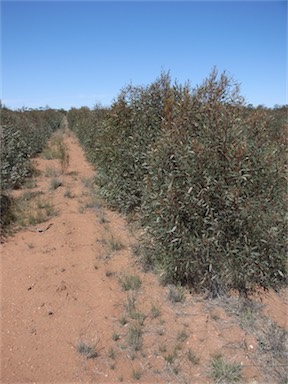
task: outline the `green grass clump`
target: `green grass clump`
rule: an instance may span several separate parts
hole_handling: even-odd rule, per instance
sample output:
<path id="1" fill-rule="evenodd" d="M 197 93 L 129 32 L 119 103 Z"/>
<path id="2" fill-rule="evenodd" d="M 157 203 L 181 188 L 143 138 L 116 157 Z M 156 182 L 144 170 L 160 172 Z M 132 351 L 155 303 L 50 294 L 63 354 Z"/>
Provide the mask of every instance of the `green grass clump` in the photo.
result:
<path id="1" fill-rule="evenodd" d="M 175 286 L 173 285 L 169 287 L 168 297 L 169 299 L 172 303 L 177 303 L 184 302 L 185 300 L 185 293 L 183 288 L 179 286 Z"/>
<path id="2" fill-rule="evenodd" d="M 123 326 L 125 326 L 128 322 L 127 318 L 124 316 L 123 316 L 119 319 L 119 323 Z"/>
<path id="3" fill-rule="evenodd" d="M 153 319 L 154 317 L 154 319 L 159 317 L 160 315 L 161 317 L 161 310 L 158 306 L 157 307 L 154 303 L 151 308 L 151 315 Z"/>
<path id="4" fill-rule="evenodd" d="M 135 351 L 139 351 L 141 348 L 143 343 L 142 334 L 143 332 L 141 324 L 140 324 L 136 322 L 136 323 L 130 325 L 128 329 L 127 340 L 128 345 Z"/>
<path id="5" fill-rule="evenodd" d="M 141 286 L 142 283 L 140 277 L 136 275 L 124 274 L 119 279 L 119 281 L 121 286 L 124 291 L 134 290 L 138 290 Z"/>
<path id="6" fill-rule="evenodd" d="M 71 199 L 75 197 L 75 196 L 72 191 L 68 188 L 69 189 L 66 189 L 63 195 L 66 199 L 67 198 Z"/>
<path id="7" fill-rule="evenodd" d="M 108 241 L 109 244 L 112 251 L 118 251 L 125 248 L 125 245 L 119 240 L 114 238 L 114 236 L 112 236 Z"/>
<path id="8" fill-rule="evenodd" d="M 50 190 L 55 190 L 61 186 L 63 185 L 62 181 L 56 178 L 52 178 L 50 184 Z"/>
<path id="9" fill-rule="evenodd" d="M 136 380 L 140 380 L 140 377 L 141 379 L 142 374 L 141 372 L 137 370 L 133 370 L 132 374 L 132 378 Z"/>
<path id="10" fill-rule="evenodd" d="M 133 314 L 137 312 L 136 307 L 136 296 L 134 294 L 130 294 L 127 298 L 127 301 L 124 305 L 126 312 L 130 315 L 128 316 L 133 317 Z"/>
<path id="11" fill-rule="evenodd" d="M 78 353 L 79 353 L 88 359 L 93 359 L 97 357 L 99 355 L 96 349 L 96 345 L 89 343 L 85 342 L 82 340 L 80 340 L 77 344 L 76 349 Z"/>
<path id="12" fill-rule="evenodd" d="M 114 332 L 112 336 L 113 341 L 118 341 L 120 339 L 120 335 Z"/>
<path id="13" fill-rule="evenodd" d="M 13 222 L 19 227 L 26 227 L 30 225 L 35 225 L 44 222 L 57 215 L 58 213 L 52 203 L 52 201 L 45 196 L 40 192 L 25 192 L 17 198 L 13 199 L 13 203 L 10 207 L 10 212 L 13 216 Z"/>
<path id="14" fill-rule="evenodd" d="M 186 330 L 181 330 L 183 331 L 178 332 L 177 337 L 177 341 L 181 342 L 182 343 L 186 341 L 189 335 L 187 334 Z"/>
<path id="15" fill-rule="evenodd" d="M 200 359 L 201 358 L 197 357 L 195 353 L 190 349 L 189 349 L 187 353 L 187 357 L 188 361 L 194 365 L 197 365 L 199 363 Z"/>
<path id="16" fill-rule="evenodd" d="M 114 360 L 116 357 L 116 353 L 115 351 L 111 346 L 108 351 L 108 357 Z"/>
<path id="17" fill-rule="evenodd" d="M 177 349 L 175 349 L 170 353 L 168 353 L 168 354 L 164 356 L 165 361 L 169 364 L 173 364 L 174 363 L 176 358 L 177 358 Z"/>
<path id="18" fill-rule="evenodd" d="M 218 356 L 213 357 L 211 363 L 211 369 L 210 376 L 214 379 L 215 383 L 220 384 L 227 384 L 238 383 L 242 381 L 242 366 L 238 363 L 229 363 L 220 355 L 216 355 Z"/>

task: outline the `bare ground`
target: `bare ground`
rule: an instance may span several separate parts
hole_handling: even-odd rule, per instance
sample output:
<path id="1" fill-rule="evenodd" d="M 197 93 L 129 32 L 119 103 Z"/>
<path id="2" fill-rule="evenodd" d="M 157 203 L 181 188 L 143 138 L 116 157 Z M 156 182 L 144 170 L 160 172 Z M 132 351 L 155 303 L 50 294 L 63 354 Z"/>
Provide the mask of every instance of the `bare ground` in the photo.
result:
<path id="1" fill-rule="evenodd" d="M 62 174 L 59 160 L 36 159 L 40 174 L 32 191 L 41 191 L 57 212 L 48 221 L 27 227 L 18 231 L 1 245 L 1 383 L 131 383 L 214 383 L 210 375 L 212 357 L 219 353 L 230 363 L 238 362 L 243 367 L 243 383 L 279 383 L 283 375 L 275 365 L 283 366 L 283 353 L 280 360 L 274 359 L 259 343 L 259 330 L 255 321 L 249 325 L 257 306 L 258 317 L 271 321 L 272 328 L 278 324 L 281 330 L 287 327 L 287 302 L 285 293 L 277 294 L 273 292 L 262 294 L 254 300 L 254 307 L 245 312 L 237 298 L 210 302 L 185 290 L 185 301 L 173 303 L 169 298 L 170 287 L 160 285 L 157 275 L 143 272 L 134 255 L 132 249 L 137 240 L 136 232 L 121 215 L 108 209 L 97 195 L 97 188 L 93 184 L 94 170 L 87 162 L 76 138 L 67 130 L 63 136 L 69 152 L 69 168 Z M 56 188 L 51 187 L 53 177 L 58 179 L 61 185 Z M 16 191 L 15 195 L 23 194 L 26 190 Z M 56 176 L 48 176 L 52 169 Z"/>

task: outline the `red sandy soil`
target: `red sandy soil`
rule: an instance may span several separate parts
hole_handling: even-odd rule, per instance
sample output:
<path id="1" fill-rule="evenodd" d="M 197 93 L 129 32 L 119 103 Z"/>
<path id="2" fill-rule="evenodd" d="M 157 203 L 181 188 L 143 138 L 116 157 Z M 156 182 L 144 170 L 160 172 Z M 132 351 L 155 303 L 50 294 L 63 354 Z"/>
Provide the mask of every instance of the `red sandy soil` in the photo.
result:
<path id="1" fill-rule="evenodd" d="M 91 205 L 91 188 L 87 188 L 87 181 L 92 180 L 96 171 L 88 164 L 77 139 L 67 130 L 63 137 L 69 151 L 70 161 L 68 169 L 62 175 L 59 161 L 37 158 L 37 167 L 41 173 L 33 190 L 44 192 L 44 196 L 52 202 L 58 213 L 47 222 L 19 230 L 1 245 L 1 383 L 131 383 L 214 383 L 208 373 L 213 354 L 222 354 L 228 361 L 242 363 L 244 382 L 252 384 L 265 382 L 262 367 L 255 364 L 255 355 L 258 349 L 256 338 L 239 327 L 235 319 L 222 308 L 201 297 L 186 292 L 186 300 L 182 303 L 172 303 L 168 297 L 169 287 L 161 285 L 157 276 L 152 273 L 144 273 L 132 252 L 132 247 L 136 242 L 136 233 L 124 217 L 106 207 L 99 199 Z M 284 296 L 272 292 L 262 296 L 263 312 L 282 327 L 287 327 L 287 302 Z M 143 283 L 138 290 L 124 291 L 118 280 L 126 274 L 138 275 Z M 140 324 L 142 344 L 136 352 L 129 338 L 129 330 L 133 324 Z M 55 167 L 63 185 L 51 192 L 51 177 L 44 176 L 46 167 Z M 96 345 L 97 357 L 88 359 L 76 349 L 80 342 Z M 140 322 L 131 318 L 125 304 L 134 297 L 137 311 L 145 315 Z M 124 248 L 113 251 L 112 238 L 122 243 Z M 198 357 L 198 364 L 189 361 L 188 354 L 189 349 Z M 169 363 L 169 356 L 175 349 L 178 357 Z M 151 311 L 153 304 L 159 311 L 158 315 Z M 48 224 L 54 224 L 42 233 L 37 230 L 47 228 Z M 124 316 L 128 324 L 120 325 Z M 63 196 L 69 188 L 70 196 Z"/>

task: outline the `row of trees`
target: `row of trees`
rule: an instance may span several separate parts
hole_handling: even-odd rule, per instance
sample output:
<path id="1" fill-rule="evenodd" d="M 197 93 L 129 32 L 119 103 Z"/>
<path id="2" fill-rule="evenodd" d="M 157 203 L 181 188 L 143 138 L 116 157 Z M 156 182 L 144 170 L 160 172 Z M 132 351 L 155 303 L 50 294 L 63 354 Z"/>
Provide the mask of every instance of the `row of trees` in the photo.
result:
<path id="1" fill-rule="evenodd" d="M 1 110 L 1 126 L 0 130 L 1 140 L 1 161 L 0 166 L 1 186 L 0 190 L 1 222 L 2 232 L 5 231 L 5 226 L 10 223 L 12 218 L 10 210 L 11 206 L 11 200 L 9 196 L 9 190 L 15 188 L 19 188 L 26 178 L 30 176 L 32 171 L 31 158 L 41 151 L 48 139 L 55 130 L 59 128 L 61 121 L 63 117 L 63 113 L 52 109 L 13 111 L 4 107 Z"/>

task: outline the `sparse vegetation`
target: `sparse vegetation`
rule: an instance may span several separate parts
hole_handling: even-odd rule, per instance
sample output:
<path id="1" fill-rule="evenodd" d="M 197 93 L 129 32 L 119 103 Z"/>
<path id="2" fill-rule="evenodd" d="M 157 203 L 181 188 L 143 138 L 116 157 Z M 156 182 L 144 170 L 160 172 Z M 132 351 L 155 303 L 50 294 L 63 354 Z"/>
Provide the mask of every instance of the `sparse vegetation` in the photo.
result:
<path id="1" fill-rule="evenodd" d="M 168 352 L 167 351 L 167 346 L 165 344 L 161 344 L 159 347 L 159 352 L 164 353 Z"/>
<path id="2" fill-rule="evenodd" d="M 176 348 L 175 350 L 174 348 L 173 352 L 170 353 L 164 356 L 165 361 L 169 364 L 173 364 L 177 356 Z"/>
<path id="3" fill-rule="evenodd" d="M 67 198 L 71 199 L 75 197 L 75 196 L 70 189 L 66 189 L 64 193 L 64 197 Z"/>
<path id="4" fill-rule="evenodd" d="M 141 286 L 141 280 L 138 275 L 123 274 L 119 279 L 120 284 L 123 290 L 125 291 L 134 290 L 138 290 Z"/>
<path id="5" fill-rule="evenodd" d="M 165 328 L 161 327 L 158 327 L 157 329 L 157 333 L 159 336 L 163 336 L 165 333 Z"/>
<path id="6" fill-rule="evenodd" d="M 62 173 L 65 173 L 67 170 L 69 166 L 70 157 L 68 151 L 68 149 L 63 140 L 63 137 L 62 139 L 58 145 L 59 149 L 59 156 Z"/>
<path id="7" fill-rule="evenodd" d="M 67 146 L 65 145 L 62 132 L 57 132 L 59 133 L 54 134 L 51 139 L 47 146 L 44 149 L 42 153 L 42 157 L 47 160 L 58 159 L 60 162 L 61 170 L 63 174 L 67 171 L 69 164 L 69 155 Z"/>
<path id="8" fill-rule="evenodd" d="M 132 348 L 133 351 L 138 351 L 141 349 L 143 341 L 142 338 L 142 325 L 137 322 L 135 323 L 130 325 L 128 329 L 127 340 L 128 345 Z"/>
<path id="9" fill-rule="evenodd" d="M 13 215 L 13 222 L 19 227 L 26 227 L 29 225 L 35 225 L 46 221 L 57 214 L 57 212 L 54 207 L 51 200 L 45 196 L 40 192 L 25 192 L 17 198 L 13 198 L 13 203 L 10 208 Z"/>
<path id="10" fill-rule="evenodd" d="M 94 185 L 94 180 L 90 178 L 83 177 L 82 176 L 81 181 L 83 184 L 85 188 L 93 189 Z"/>
<path id="11" fill-rule="evenodd" d="M 138 324 L 142 326 L 144 325 L 144 322 L 146 318 L 146 315 L 143 313 L 139 311 L 134 311 L 136 312 L 131 312 L 130 315 L 131 319 L 136 320 L 137 320 Z"/>
<path id="12" fill-rule="evenodd" d="M 136 296 L 133 294 L 128 296 L 127 301 L 124 306 L 126 311 L 129 315 L 133 317 L 133 315 L 136 311 Z"/>
<path id="13" fill-rule="evenodd" d="M 112 336 L 113 341 L 118 341 L 120 339 L 120 335 L 118 333 L 114 332 Z"/>
<path id="14" fill-rule="evenodd" d="M 108 223 L 108 221 L 104 213 L 102 211 L 99 216 L 99 222 L 100 224 L 104 224 Z"/>
<path id="15" fill-rule="evenodd" d="M 31 177 L 27 179 L 23 185 L 25 187 L 23 188 L 32 189 L 37 187 L 37 183 L 35 178 Z"/>
<path id="16" fill-rule="evenodd" d="M 211 317 L 214 321 L 219 321 L 220 319 L 221 318 L 217 315 L 219 314 L 213 313 L 212 312 Z"/>
<path id="17" fill-rule="evenodd" d="M 50 190 L 52 190 L 52 191 L 57 189 L 58 188 L 63 185 L 62 181 L 61 180 L 56 178 L 52 178 L 50 184 Z"/>
<path id="18" fill-rule="evenodd" d="M 46 166 L 45 173 L 44 172 L 45 177 L 55 177 L 55 179 L 58 175 L 58 172 L 57 171 L 54 167 L 50 167 Z"/>
<path id="19" fill-rule="evenodd" d="M 83 214 L 85 212 L 85 208 L 83 206 L 79 206 L 78 211 L 79 213 Z"/>
<path id="20" fill-rule="evenodd" d="M 266 375 L 267 381 L 274 379 L 273 380 L 282 384 L 287 382 L 287 374 L 286 366 L 288 350 L 287 346 L 288 334 L 286 329 L 282 328 L 269 318 L 262 314 L 263 304 L 256 301 L 240 298 L 227 297 L 219 299 L 218 304 L 224 308 L 226 312 L 233 316 L 239 325 L 247 332 L 254 335 L 257 341 L 257 352 L 254 356 L 255 365 L 261 366 L 263 370 L 263 375 Z"/>
<path id="21" fill-rule="evenodd" d="M 115 351 L 111 346 L 108 351 L 108 357 L 114 360 L 116 356 L 116 352 Z"/>
<path id="22" fill-rule="evenodd" d="M 119 319 L 119 323 L 123 326 L 127 324 L 128 322 L 126 317 L 124 316 L 123 316 Z"/>
<path id="23" fill-rule="evenodd" d="M 137 380 L 141 380 L 140 379 L 142 375 L 142 374 L 141 372 L 137 370 L 133 370 L 132 375 L 133 379 Z"/>
<path id="24" fill-rule="evenodd" d="M 188 335 L 185 329 L 183 330 L 179 332 L 178 331 L 177 337 L 177 341 L 182 343 L 185 342 L 188 337 Z"/>
<path id="25" fill-rule="evenodd" d="M 182 287 L 178 286 L 171 285 L 169 288 L 168 296 L 169 300 L 173 303 L 180 303 L 185 301 L 185 293 Z"/>
<path id="26" fill-rule="evenodd" d="M 287 367 L 288 345 L 288 330 L 282 328 L 269 319 L 262 318 L 255 333 L 257 337 L 258 343 L 260 347 L 258 353 L 258 362 L 264 365 L 265 363 L 269 361 L 269 364 L 265 368 L 267 378 L 275 378 L 277 381 L 277 383 L 286 384 L 288 379 Z"/>
<path id="27" fill-rule="evenodd" d="M 190 349 L 189 349 L 186 355 L 187 355 L 187 358 L 189 361 L 190 362 L 194 365 L 197 365 L 199 363 L 200 359 L 200 358 L 196 356 L 194 352 Z"/>
<path id="28" fill-rule="evenodd" d="M 86 342 L 82 340 L 79 340 L 76 347 L 77 352 L 79 353 L 88 359 L 93 359 L 99 356 L 99 355 L 96 349 L 96 345 L 91 343 Z"/>
<path id="29" fill-rule="evenodd" d="M 157 318 L 161 315 L 161 311 L 159 307 L 154 304 L 153 304 L 151 308 L 151 314 L 152 318 Z"/>
<path id="30" fill-rule="evenodd" d="M 126 247 L 124 245 L 120 240 L 114 238 L 113 234 L 110 239 L 109 238 L 108 242 L 112 251 L 118 251 Z"/>

